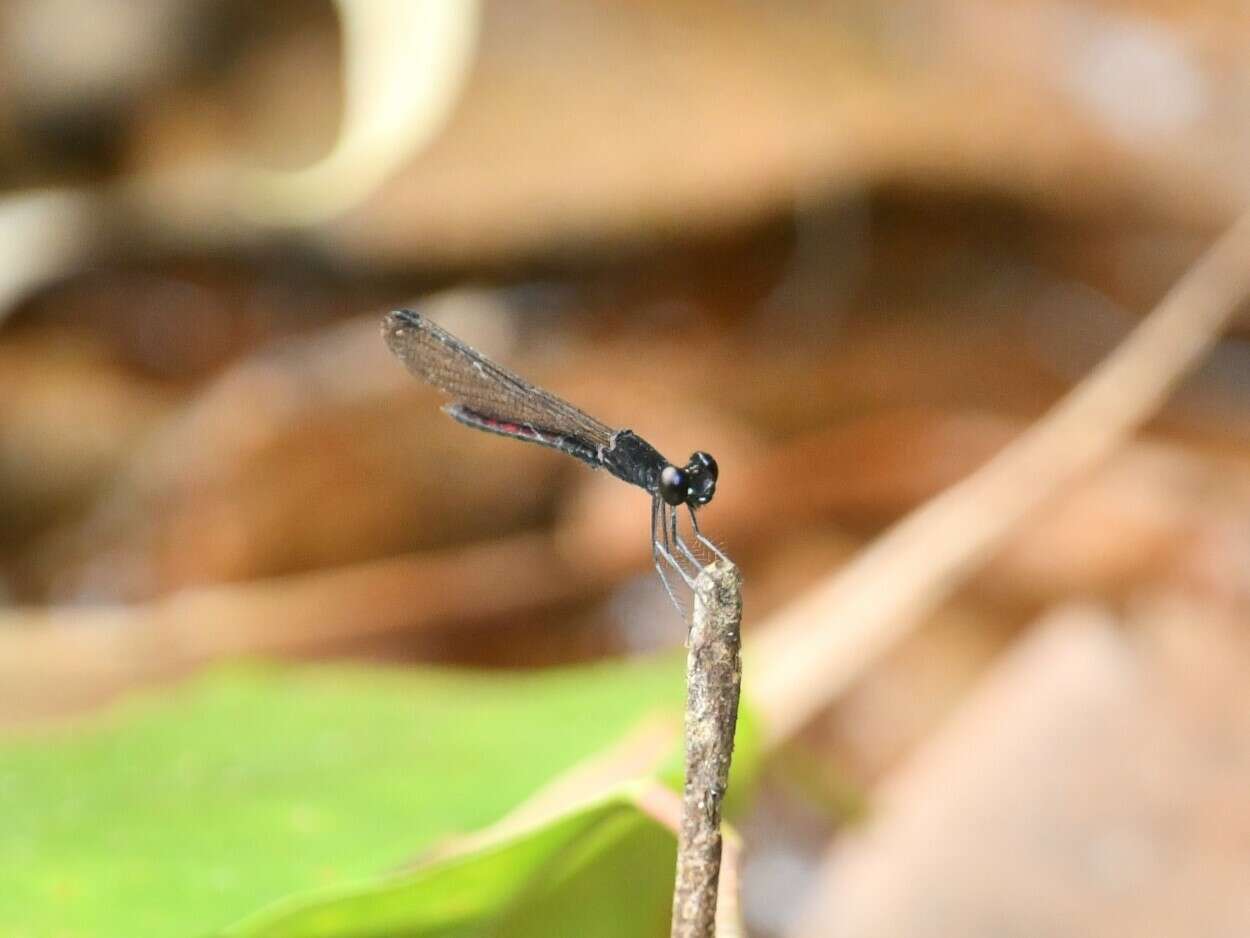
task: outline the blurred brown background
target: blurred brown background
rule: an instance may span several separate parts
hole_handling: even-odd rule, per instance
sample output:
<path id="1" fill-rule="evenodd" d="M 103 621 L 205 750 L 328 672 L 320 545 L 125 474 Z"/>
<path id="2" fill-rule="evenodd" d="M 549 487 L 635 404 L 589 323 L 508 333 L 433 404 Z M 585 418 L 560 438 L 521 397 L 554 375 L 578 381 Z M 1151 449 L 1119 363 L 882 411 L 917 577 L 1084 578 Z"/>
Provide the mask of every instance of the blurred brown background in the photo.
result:
<path id="1" fill-rule="evenodd" d="M 745 571 L 749 632 L 829 578 L 866 542 L 984 463 L 1084 378 L 1250 202 L 1250 14 L 1238 4 L 1145 2 L 734 2 L 246 3 L 229 0 L 8 0 L 0 13 L 0 723 L 26 731 L 223 658 L 256 653 L 529 668 L 679 646 L 684 636 L 649 567 L 646 497 L 556 454 L 464 431 L 388 355 L 377 330 L 385 309 L 417 303 L 471 343 L 614 425 L 634 427 L 674 460 L 707 448 L 721 463 L 720 490 L 703 523 Z M 886 653 L 867 660 L 777 747 L 758 807 L 744 825 L 746 920 L 753 935 L 1230 935 L 1250 932 L 1250 737 L 1246 619 L 1250 549 L 1250 350 L 1244 317 L 1131 442 L 1033 514 Z M 908 590 L 908 567 L 886 589 Z"/>

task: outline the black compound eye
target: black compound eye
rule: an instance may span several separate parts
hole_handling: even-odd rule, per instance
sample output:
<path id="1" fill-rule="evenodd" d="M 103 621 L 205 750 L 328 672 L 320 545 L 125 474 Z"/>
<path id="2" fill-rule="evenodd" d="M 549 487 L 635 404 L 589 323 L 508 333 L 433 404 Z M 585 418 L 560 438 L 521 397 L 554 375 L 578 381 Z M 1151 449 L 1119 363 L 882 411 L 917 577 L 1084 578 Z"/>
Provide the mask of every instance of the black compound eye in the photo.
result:
<path id="1" fill-rule="evenodd" d="M 672 465 L 668 465 L 661 471 L 659 481 L 659 494 L 666 503 L 673 506 L 677 506 L 683 503 L 687 496 L 687 477 L 685 472 Z"/>
<path id="2" fill-rule="evenodd" d="M 702 451 L 698 451 L 692 454 L 690 461 L 692 465 L 697 465 L 702 466 L 707 473 L 714 480 L 718 478 L 718 466 L 716 461 L 709 453 Z"/>

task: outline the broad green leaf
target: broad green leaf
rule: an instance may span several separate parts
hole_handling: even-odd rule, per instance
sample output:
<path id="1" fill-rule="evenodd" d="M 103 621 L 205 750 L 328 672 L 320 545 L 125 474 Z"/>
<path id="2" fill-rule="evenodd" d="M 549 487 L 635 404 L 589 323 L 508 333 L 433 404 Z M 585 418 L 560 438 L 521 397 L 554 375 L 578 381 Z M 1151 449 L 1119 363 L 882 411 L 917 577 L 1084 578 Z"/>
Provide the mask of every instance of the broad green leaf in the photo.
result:
<path id="1" fill-rule="evenodd" d="M 231 668 L 116 708 L 100 719 L 47 736 L 0 742 L 0 933 L 7 938 L 170 938 L 208 934 L 280 899 L 326 888 L 369 887 L 452 836 L 480 830 L 497 820 L 553 777 L 616 741 L 643 716 L 659 708 L 679 715 L 684 684 L 680 659 L 517 674 L 314 666 Z M 736 767 L 749 770 L 755 761 L 744 724 Z"/>
<path id="2" fill-rule="evenodd" d="M 593 935 L 597 938 L 648 938 L 665 932 L 670 910 L 675 852 L 675 835 L 638 809 L 627 796 L 621 795 L 584 807 L 503 841 L 343 894 L 285 903 L 223 933 L 223 938 L 360 938 L 367 936 L 404 936 L 410 938 L 467 938 L 471 936 L 507 936 L 511 938 L 548 938 L 561 935 Z"/>

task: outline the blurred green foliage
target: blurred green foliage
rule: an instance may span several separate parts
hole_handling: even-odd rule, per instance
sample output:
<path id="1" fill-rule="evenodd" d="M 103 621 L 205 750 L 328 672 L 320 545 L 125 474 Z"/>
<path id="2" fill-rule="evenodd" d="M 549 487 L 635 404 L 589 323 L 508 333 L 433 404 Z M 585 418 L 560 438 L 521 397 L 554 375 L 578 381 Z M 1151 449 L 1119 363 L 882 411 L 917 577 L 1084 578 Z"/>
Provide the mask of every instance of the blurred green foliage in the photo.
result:
<path id="1" fill-rule="evenodd" d="M 622 799 L 583 808 L 516 842 L 397 875 L 439 842 L 492 824 L 558 773 L 616 741 L 642 717 L 659 709 L 679 715 L 685 686 L 681 660 L 669 659 L 520 674 L 420 670 L 407 672 L 343 666 L 226 668 L 155 696 L 133 700 L 86 724 L 0 745 L 0 934 L 13 938 L 159 938 L 213 933 L 281 899 L 287 912 L 307 905 L 311 918 L 237 932 L 256 936 L 381 934 L 374 926 L 402 906 L 414 914 L 405 935 L 472 934 L 475 916 L 511 916 L 507 934 L 587 933 L 544 919 L 542 909 L 567 917 L 571 890 L 618 919 L 657 888 L 666 907 L 672 878 L 672 837 Z M 342 928 L 313 927 L 320 908 Z M 748 771 L 755 760 L 749 741 L 737 760 Z M 643 931 L 594 931 L 598 934 L 648 934 L 654 922 Z M 359 917 L 359 930 L 342 914 Z"/>

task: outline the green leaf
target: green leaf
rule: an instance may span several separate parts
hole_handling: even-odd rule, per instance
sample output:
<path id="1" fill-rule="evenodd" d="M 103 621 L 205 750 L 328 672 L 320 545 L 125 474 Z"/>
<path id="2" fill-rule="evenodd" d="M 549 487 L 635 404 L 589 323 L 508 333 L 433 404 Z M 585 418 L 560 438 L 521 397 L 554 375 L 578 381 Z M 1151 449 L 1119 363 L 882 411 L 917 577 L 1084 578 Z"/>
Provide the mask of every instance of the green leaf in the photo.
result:
<path id="1" fill-rule="evenodd" d="M 401 672 L 349 667 L 233 668 L 207 675 L 157 697 L 131 701 L 95 721 L 46 736 L 0 743 L 0 929 L 5 938 L 159 938 L 212 933 L 284 897 L 323 890 L 373 886 L 448 838 L 480 830 L 500 818 L 552 778 L 618 740 L 636 721 L 660 708 L 678 718 L 683 692 L 682 662 L 671 659 L 515 675 L 431 670 Z M 652 857 L 658 833 L 624 836 L 620 856 Z M 749 770 L 754 761 L 750 740 L 740 748 L 736 766 Z"/>
<path id="2" fill-rule="evenodd" d="M 662 933 L 669 918 L 675 857 L 675 836 L 637 808 L 627 795 L 619 795 L 572 812 L 509 839 L 345 894 L 284 904 L 224 933 L 223 938 L 368 938 L 379 935 L 423 938 L 495 935 L 511 938 L 548 938 L 553 935 L 593 935 L 599 938 L 646 938 Z"/>

